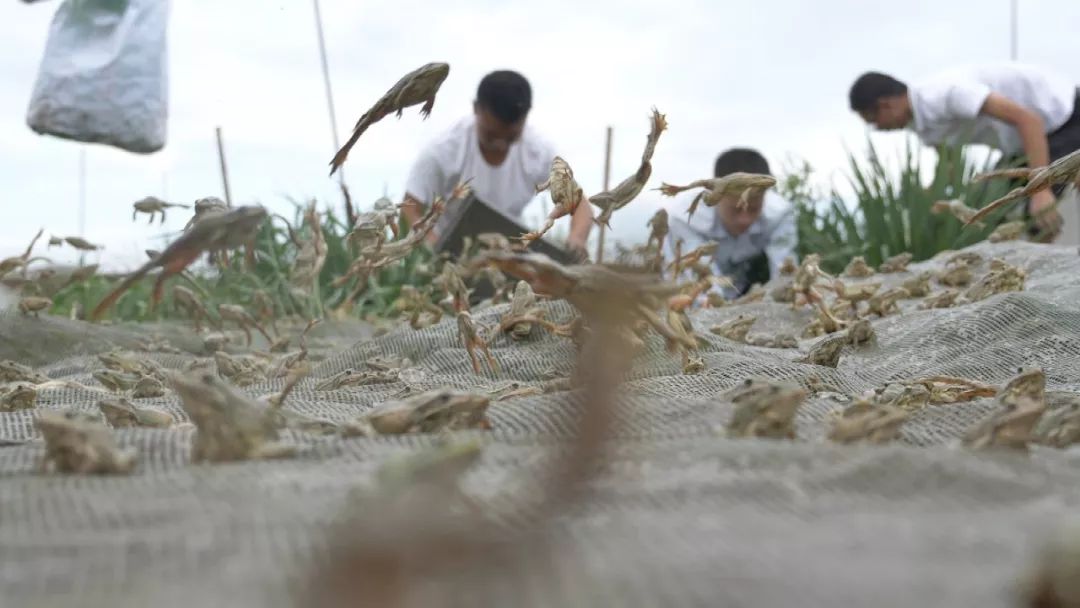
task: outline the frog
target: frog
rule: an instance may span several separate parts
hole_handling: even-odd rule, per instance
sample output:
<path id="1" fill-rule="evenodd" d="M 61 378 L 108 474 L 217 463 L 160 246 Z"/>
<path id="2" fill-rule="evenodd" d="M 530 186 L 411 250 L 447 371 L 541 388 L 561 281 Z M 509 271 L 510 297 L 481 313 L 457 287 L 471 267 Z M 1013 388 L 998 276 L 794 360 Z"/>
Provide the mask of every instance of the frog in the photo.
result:
<path id="1" fill-rule="evenodd" d="M 208 372 L 197 372 L 186 374 L 171 372 L 168 375 L 171 386 L 180 399 L 180 404 L 197 428 L 192 445 L 192 459 L 193 463 L 222 462 L 294 457 L 297 453 L 297 447 L 281 441 L 271 408 L 250 398 L 215 374 Z"/>
<path id="2" fill-rule="evenodd" d="M 130 448 L 122 449 L 116 445 L 108 428 L 99 422 L 76 417 L 70 417 L 60 412 L 46 410 L 39 413 L 35 421 L 35 426 L 40 432 L 45 442 L 45 452 L 39 468 L 44 472 L 53 471 L 77 474 L 129 474 L 134 470 L 136 463 L 136 451 Z"/>
<path id="3" fill-rule="evenodd" d="M 1019 239 L 1023 234 L 1028 224 L 1023 220 L 1017 220 L 1006 222 L 999 225 L 995 229 L 986 239 L 991 243 L 997 243 L 1006 241 Z"/>
<path id="4" fill-rule="evenodd" d="M 842 276 L 850 278 L 864 278 L 874 275 L 874 271 L 866 262 L 863 256 L 854 256 L 842 272 Z"/>
<path id="5" fill-rule="evenodd" d="M 926 297 L 931 291 L 930 281 L 935 275 L 929 271 L 924 271 L 903 281 L 900 287 L 908 293 L 903 299 Z"/>
<path id="6" fill-rule="evenodd" d="M 930 403 L 931 393 L 924 384 L 916 383 L 889 383 L 875 391 L 874 402 L 880 406 L 891 406 L 909 412 L 913 412 L 925 407 Z"/>
<path id="7" fill-rule="evenodd" d="M 166 391 L 164 383 L 156 377 L 147 375 L 140 378 L 131 389 L 130 394 L 132 398 L 150 398 L 161 397 L 165 395 Z"/>
<path id="8" fill-rule="evenodd" d="M 835 421 L 827 436 L 830 440 L 844 444 L 862 442 L 877 444 L 893 441 L 899 434 L 901 426 L 910 418 L 910 414 L 903 409 L 889 405 L 873 405 L 866 401 L 858 401 L 845 410 L 843 415 Z"/>
<path id="9" fill-rule="evenodd" d="M 99 361 L 109 369 L 141 376 L 151 376 L 164 381 L 163 368 L 153 360 L 137 356 L 128 352 L 114 350 L 98 355 Z"/>
<path id="10" fill-rule="evenodd" d="M 973 279 L 973 275 L 971 270 L 967 263 L 960 260 L 947 264 L 946 268 L 937 275 L 937 279 L 940 284 L 949 287 L 963 287 L 969 285 Z"/>
<path id="11" fill-rule="evenodd" d="M 954 289 L 946 289 L 942 291 L 925 297 L 918 307 L 923 310 L 946 308 L 953 306 L 956 302 L 960 292 Z"/>
<path id="12" fill-rule="evenodd" d="M 907 251 L 893 256 L 889 257 L 880 264 L 878 268 L 878 272 L 883 274 L 904 272 L 908 265 L 913 260 L 913 255 Z"/>
<path id="13" fill-rule="evenodd" d="M 791 281 L 785 281 L 773 287 L 769 293 L 773 301 L 784 303 L 793 303 L 796 297 L 796 293 L 794 287 L 794 283 Z"/>
<path id="14" fill-rule="evenodd" d="M 847 343 L 856 346 L 873 342 L 876 338 L 875 332 L 871 323 L 866 319 L 859 319 L 848 326 L 846 333 Z"/>
<path id="15" fill-rule="evenodd" d="M 884 317 L 895 312 L 899 312 L 898 301 L 909 297 L 909 293 L 904 287 L 894 287 L 881 292 L 875 293 L 867 302 L 867 314 L 875 314 L 880 317 Z"/>
<path id="16" fill-rule="evenodd" d="M 250 355 L 231 355 L 222 351 L 216 351 L 213 356 L 219 374 L 237 386 L 248 386 L 266 378 L 269 368 L 269 363 L 264 359 Z"/>
<path id="17" fill-rule="evenodd" d="M 134 388 L 141 378 L 141 377 L 135 374 L 118 371 L 110 369 L 92 371 L 92 377 L 103 386 L 112 391 L 119 392 L 128 391 Z"/>
<path id="18" fill-rule="evenodd" d="M 997 401 L 1002 407 L 986 419 L 969 430 L 964 436 L 961 443 L 965 447 L 976 450 L 999 448 L 1021 451 L 1027 451 L 1029 442 L 1032 438 L 1034 428 L 1046 410 L 1045 393 L 1045 373 L 1039 368 L 1021 368 L 1016 375 L 1002 387 L 997 396 Z"/>
<path id="19" fill-rule="evenodd" d="M 1080 442 L 1080 395 L 1073 394 L 1069 396 L 1066 402 L 1046 412 L 1033 431 L 1034 441 L 1041 444 L 1058 448 L 1064 448 L 1076 443 Z"/>
<path id="20" fill-rule="evenodd" d="M 49 381 L 49 377 L 25 365 L 9 360 L 0 360 L 0 383 L 15 382 L 28 382 L 36 384 L 40 384 Z"/>
<path id="21" fill-rule="evenodd" d="M 807 396 L 806 390 L 796 384 L 749 377 L 743 384 L 725 394 L 725 398 L 734 404 L 735 408 L 726 428 L 728 438 L 746 438 L 753 437 L 775 439 L 796 439 L 796 430 L 794 422 L 795 413 Z"/>
<path id="22" fill-rule="evenodd" d="M 838 365 L 843 346 L 849 342 L 848 335 L 843 335 L 827 337 L 821 340 L 812 346 L 806 356 L 796 362 L 835 368 Z"/>
<path id="23" fill-rule="evenodd" d="M 403 399 L 384 402 L 363 416 L 345 425 L 343 436 L 365 435 L 373 431 L 378 434 L 393 435 L 412 433 L 427 433 L 448 430 L 473 429 L 488 429 L 491 425 L 485 413 L 491 401 L 489 395 L 446 388 L 431 390 Z"/>
<path id="24" fill-rule="evenodd" d="M 138 427 L 161 428 L 168 428 L 174 425 L 177 421 L 170 413 L 151 408 L 138 408 L 125 398 L 113 398 L 99 401 L 97 406 L 104 416 L 107 422 L 114 428 Z"/>
<path id="25" fill-rule="evenodd" d="M 789 333 L 778 333 L 773 335 L 759 334 L 748 335 L 746 339 L 747 344 L 760 347 L 782 349 L 793 349 L 798 347 L 798 339 L 793 335 Z"/>
<path id="26" fill-rule="evenodd" d="M 963 294 L 966 301 L 972 302 L 981 300 L 1000 293 L 1023 291 L 1027 274 L 1021 269 L 1011 266 L 1007 266 L 995 269 L 991 265 L 991 271 L 982 277 L 974 284 L 969 287 Z"/>
<path id="27" fill-rule="evenodd" d="M 0 385 L 0 412 L 7 412 L 31 409 L 35 407 L 37 395 L 37 389 L 35 384 L 23 381 L 19 381 Z"/>
<path id="28" fill-rule="evenodd" d="M 748 332 L 756 320 L 756 316 L 745 314 L 741 314 L 720 324 L 714 325 L 708 329 L 710 332 L 736 342 L 745 342 Z"/>
<path id="29" fill-rule="evenodd" d="M 399 370 L 373 371 L 366 371 L 347 368 L 314 384 L 314 391 L 326 391 L 335 390 L 350 386 L 366 386 L 392 383 L 399 380 Z"/>

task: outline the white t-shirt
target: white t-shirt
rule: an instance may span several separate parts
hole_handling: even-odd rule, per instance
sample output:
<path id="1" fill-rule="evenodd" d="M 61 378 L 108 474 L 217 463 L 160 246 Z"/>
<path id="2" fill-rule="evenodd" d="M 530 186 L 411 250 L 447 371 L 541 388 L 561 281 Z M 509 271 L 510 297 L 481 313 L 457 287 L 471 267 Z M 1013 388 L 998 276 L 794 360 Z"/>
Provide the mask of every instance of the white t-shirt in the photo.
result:
<path id="1" fill-rule="evenodd" d="M 471 178 L 470 188 L 478 199 L 520 221 L 522 211 L 536 195 L 535 186 L 547 180 L 552 162 L 556 154 L 553 145 L 542 137 L 527 123 L 519 140 L 512 145 L 506 158 L 500 166 L 491 166 L 484 160 L 478 144 L 474 115 L 470 114 L 456 122 L 453 126 L 433 140 L 420 154 L 411 169 L 406 182 L 406 192 L 427 205 L 438 195 L 447 198 L 458 183 Z"/>
<path id="2" fill-rule="evenodd" d="M 928 145 L 967 143 L 985 144 L 1007 155 L 1023 153 L 1023 147 L 1019 132 L 1010 124 L 978 113 L 990 93 L 995 92 L 1039 114 L 1048 134 L 1064 124 L 1073 112 L 1077 86 L 1070 78 L 1049 69 L 1013 62 L 979 65 L 965 65 L 941 72 L 910 87 L 909 91 L 914 119 L 912 127 L 921 140 Z"/>

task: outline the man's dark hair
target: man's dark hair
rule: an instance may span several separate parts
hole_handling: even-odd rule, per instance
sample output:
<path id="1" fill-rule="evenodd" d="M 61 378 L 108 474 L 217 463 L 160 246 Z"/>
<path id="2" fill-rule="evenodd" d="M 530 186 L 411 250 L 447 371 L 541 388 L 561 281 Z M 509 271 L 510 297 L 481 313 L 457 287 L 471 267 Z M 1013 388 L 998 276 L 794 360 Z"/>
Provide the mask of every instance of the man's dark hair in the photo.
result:
<path id="1" fill-rule="evenodd" d="M 722 177 L 737 172 L 744 172 L 771 175 L 768 163 L 762 154 L 752 148 L 730 148 L 719 155 L 716 159 L 714 167 L 714 177 Z"/>
<path id="2" fill-rule="evenodd" d="M 531 88 L 527 79 L 519 73 L 511 70 L 497 70 L 488 74 L 480 81 L 477 92 L 477 104 L 500 120 L 507 123 L 515 123 L 525 117 L 531 108 Z"/>
<path id="3" fill-rule="evenodd" d="M 849 101 L 851 109 L 857 112 L 869 111 L 874 109 L 878 100 L 885 97 L 907 94 L 908 88 L 906 84 L 886 74 L 878 72 L 866 72 L 857 78 L 849 92 Z"/>

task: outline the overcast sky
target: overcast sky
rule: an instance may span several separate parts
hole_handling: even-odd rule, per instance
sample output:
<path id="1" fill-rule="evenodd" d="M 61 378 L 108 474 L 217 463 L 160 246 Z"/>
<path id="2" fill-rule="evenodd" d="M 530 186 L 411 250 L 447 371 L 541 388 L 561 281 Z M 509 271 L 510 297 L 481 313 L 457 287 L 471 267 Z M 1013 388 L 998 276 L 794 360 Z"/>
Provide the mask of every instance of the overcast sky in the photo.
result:
<path id="1" fill-rule="evenodd" d="M 612 184 L 635 170 L 654 104 L 671 124 L 658 144 L 650 187 L 710 176 L 715 154 L 730 146 L 757 146 L 778 170 L 789 157 L 806 158 L 824 179 L 844 180 L 845 148 L 863 149 L 866 129 L 847 108 L 847 87 L 862 70 L 879 69 L 910 80 L 958 62 L 1009 58 L 1009 0 L 862 2 L 847 0 L 763 0 L 751 3 L 669 0 L 661 3 L 463 0 L 447 3 L 394 0 L 321 0 L 340 139 L 344 140 L 357 118 L 403 74 L 430 60 L 452 65 L 429 120 L 422 121 L 415 106 L 400 119 L 388 117 L 365 132 L 343 168 L 355 200 L 366 207 L 386 189 L 399 200 L 406 174 L 419 147 L 468 111 L 479 79 L 492 69 L 513 68 L 528 76 L 535 92 L 531 122 L 557 144 L 588 194 L 602 189 L 604 127 L 613 126 Z M 291 217 L 290 197 L 340 204 L 335 181 L 327 176 L 333 150 L 311 0 L 186 0 L 172 3 L 168 34 L 169 118 L 167 148 L 152 155 L 137 155 L 99 145 L 83 145 L 33 133 L 26 125 L 26 111 L 54 12 L 62 0 L 46 0 L 30 5 L 8 0 L 0 3 L 0 176 L 4 197 L 0 257 L 19 252 L 40 226 L 49 234 L 77 234 L 78 150 L 87 150 L 87 239 L 108 245 L 101 257 L 107 266 L 127 266 L 144 261 L 142 250 L 181 228 L 188 218 L 182 209 L 162 227 L 131 220 L 131 203 L 148 194 L 188 203 L 201 196 L 223 195 L 214 135 L 215 125 L 223 128 L 233 204 L 258 203 Z M 1073 0 L 1021 0 L 1019 58 L 1060 69 L 1080 82 L 1075 25 L 1080 22 L 1080 3 Z M 616 238 L 635 241 L 662 199 L 648 190 L 612 221 Z M 874 135 L 888 151 L 902 149 L 903 137 Z M 57 260 L 72 259 L 54 249 Z"/>

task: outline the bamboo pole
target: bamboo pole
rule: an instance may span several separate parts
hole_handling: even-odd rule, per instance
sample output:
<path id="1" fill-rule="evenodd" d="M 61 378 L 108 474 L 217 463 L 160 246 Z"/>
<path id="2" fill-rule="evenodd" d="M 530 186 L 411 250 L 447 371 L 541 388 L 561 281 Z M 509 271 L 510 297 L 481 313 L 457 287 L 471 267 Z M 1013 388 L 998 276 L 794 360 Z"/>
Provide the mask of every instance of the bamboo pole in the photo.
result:
<path id="1" fill-rule="evenodd" d="M 216 128 L 216 134 L 217 144 L 220 166 L 222 176 L 225 198 L 226 202 L 229 207 L 232 207 L 232 203 L 231 196 L 227 174 L 227 170 L 225 156 L 223 146 L 222 131 L 220 126 Z"/>
<path id="2" fill-rule="evenodd" d="M 336 114 L 333 98 L 322 24 L 321 12 L 318 0 L 313 0 L 317 36 L 322 74 L 324 82 L 324 89 L 328 111 L 333 145 L 335 154 L 340 148 Z M 345 210 L 346 218 L 350 225 L 355 221 L 355 211 L 347 195 L 344 173 L 344 166 L 340 166 L 336 172 L 337 178 L 345 198 Z"/>
<path id="3" fill-rule="evenodd" d="M 612 140 L 613 128 L 609 125 L 606 130 L 605 154 L 603 180 L 603 190 L 607 191 L 609 187 Z M 599 234 L 596 257 L 598 263 L 603 263 L 603 253 L 605 241 L 606 226 L 602 224 L 599 227 Z"/>

